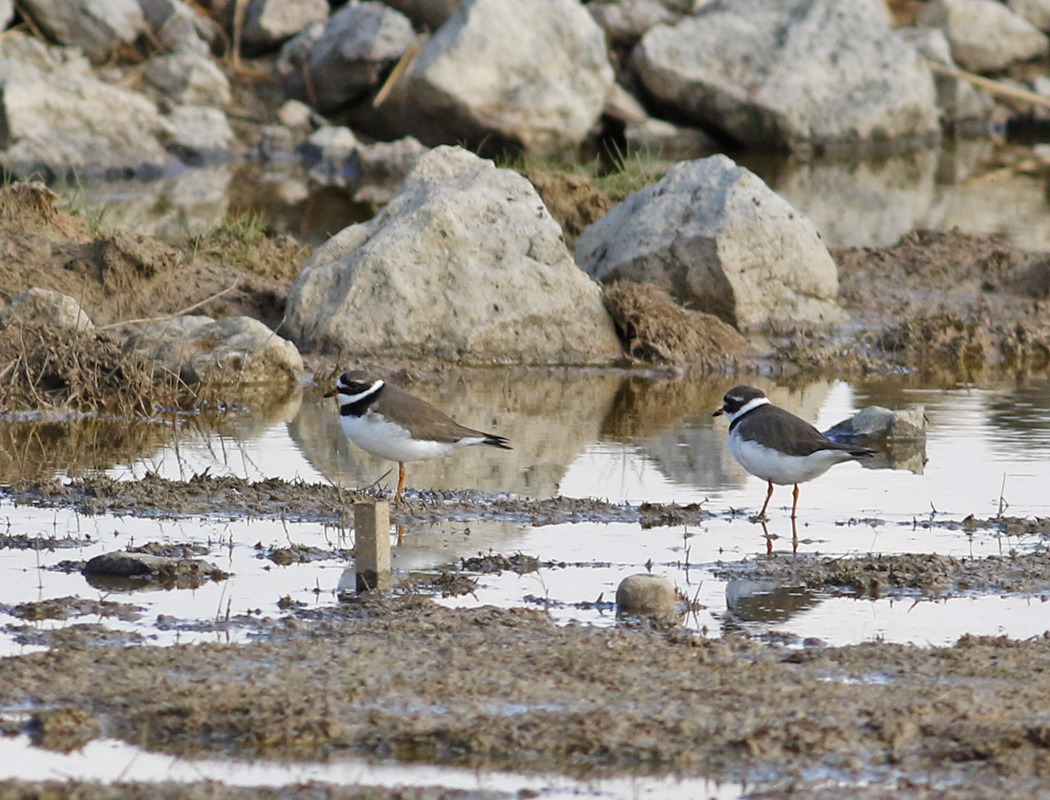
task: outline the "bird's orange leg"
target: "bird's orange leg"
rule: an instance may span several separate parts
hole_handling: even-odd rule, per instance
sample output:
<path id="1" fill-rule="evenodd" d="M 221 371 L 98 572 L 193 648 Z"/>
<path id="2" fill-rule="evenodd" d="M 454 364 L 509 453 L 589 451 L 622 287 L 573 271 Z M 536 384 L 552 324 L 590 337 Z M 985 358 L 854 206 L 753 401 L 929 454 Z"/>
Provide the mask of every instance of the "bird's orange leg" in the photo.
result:
<path id="1" fill-rule="evenodd" d="M 797 506 L 799 493 L 799 487 L 797 483 L 794 485 L 793 496 L 793 504 L 792 508 L 791 519 L 794 521 L 796 517 Z"/>
<path id="2" fill-rule="evenodd" d="M 767 494 L 765 502 L 758 516 L 763 518 L 765 517 L 768 504 L 772 496 L 774 488 L 774 485 L 772 481 L 769 481 Z"/>
<path id="3" fill-rule="evenodd" d="M 402 493 L 405 480 L 405 467 L 403 462 L 399 462 L 399 480 L 394 502 L 400 502 L 402 498 Z"/>

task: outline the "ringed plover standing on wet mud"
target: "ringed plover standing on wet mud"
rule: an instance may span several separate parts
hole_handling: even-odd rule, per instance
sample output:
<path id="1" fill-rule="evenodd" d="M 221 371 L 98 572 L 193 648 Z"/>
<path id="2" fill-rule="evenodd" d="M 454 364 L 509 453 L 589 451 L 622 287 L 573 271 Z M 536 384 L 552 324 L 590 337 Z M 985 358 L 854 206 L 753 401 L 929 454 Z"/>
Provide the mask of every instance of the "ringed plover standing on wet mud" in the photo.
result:
<path id="1" fill-rule="evenodd" d="M 343 373 L 337 380 L 335 388 L 326 393 L 325 397 L 338 396 L 343 431 L 346 436 L 363 450 L 384 459 L 399 462 L 399 478 L 395 501 L 401 501 L 405 478 L 405 462 L 446 457 L 462 447 L 474 445 L 487 445 L 507 450 L 512 449 L 503 437 L 464 427 L 427 402 L 387 384 L 383 379 L 372 379 L 359 370 Z"/>
<path id="2" fill-rule="evenodd" d="M 725 393 L 722 407 L 714 412 L 714 417 L 725 413 L 730 423 L 728 441 L 730 450 L 738 462 L 750 473 L 769 483 L 765 502 L 758 516 L 764 518 L 775 484 L 785 485 L 794 484 L 791 518 L 796 518 L 799 489 L 798 484 L 816 478 L 838 463 L 874 455 L 876 451 L 863 447 L 833 442 L 804 420 L 772 404 L 762 391 L 750 386 L 738 386 Z"/>

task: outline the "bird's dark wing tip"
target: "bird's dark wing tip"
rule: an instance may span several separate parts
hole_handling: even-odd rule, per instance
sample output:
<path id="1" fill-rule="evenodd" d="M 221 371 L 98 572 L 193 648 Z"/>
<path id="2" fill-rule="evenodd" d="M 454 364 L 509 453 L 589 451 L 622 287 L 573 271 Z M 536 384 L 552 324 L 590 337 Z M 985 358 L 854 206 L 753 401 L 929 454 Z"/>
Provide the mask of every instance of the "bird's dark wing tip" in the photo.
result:
<path id="1" fill-rule="evenodd" d="M 485 438 L 483 443 L 490 446 L 496 447 L 500 449 L 510 450 L 514 449 L 508 444 L 508 440 L 504 437 L 488 434 Z"/>

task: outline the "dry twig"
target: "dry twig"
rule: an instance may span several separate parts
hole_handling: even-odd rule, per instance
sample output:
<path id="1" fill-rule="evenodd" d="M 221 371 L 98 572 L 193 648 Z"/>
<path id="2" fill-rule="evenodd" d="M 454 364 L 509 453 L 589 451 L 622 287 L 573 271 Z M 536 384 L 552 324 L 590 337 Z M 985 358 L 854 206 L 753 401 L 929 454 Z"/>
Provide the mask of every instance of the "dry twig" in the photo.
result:
<path id="1" fill-rule="evenodd" d="M 999 96 L 1038 106 L 1050 108 L 1050 97 L 1001 83 L 960 69 L 935 62 L 929 62 L 932 72 L 966 81 L 986 91 L 990 94 Z"/>
<path id="2" fill-rule="evenodd" d="M 98 327 L 94 330 L 101 331 L 124 325 L 167 321 L 189 313 L 235 290 L 239 284 L 239 278 L 229 286 L 196 303 L 170 314 L 154 317 L 124 320 Z"/>

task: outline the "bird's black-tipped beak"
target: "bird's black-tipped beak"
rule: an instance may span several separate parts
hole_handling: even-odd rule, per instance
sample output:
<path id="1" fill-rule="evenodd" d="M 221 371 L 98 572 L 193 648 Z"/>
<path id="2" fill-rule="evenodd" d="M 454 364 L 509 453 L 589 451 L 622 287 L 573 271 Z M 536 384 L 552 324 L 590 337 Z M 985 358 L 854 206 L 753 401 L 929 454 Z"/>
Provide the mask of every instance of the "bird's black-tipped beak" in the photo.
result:
<path id="1" fill-rule="evenodd" d="M 337 395 L 339 391 L 338 388 L 334 388 L 327 392 L 322 396 L 325 398 L 329 398 Z"/>
<path id="2" fill-rule="evenodd" d="M 713 412 L 712 416 L 715 417 L 722 415 L 724 412 L 724 407 L 719 408 Z"/>

